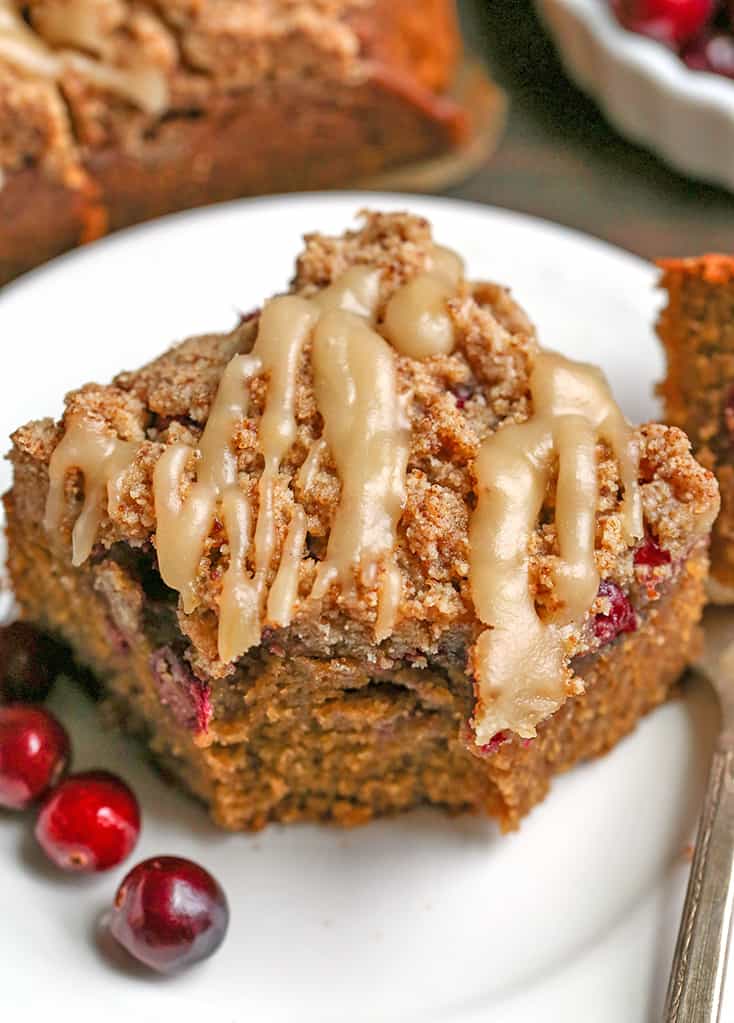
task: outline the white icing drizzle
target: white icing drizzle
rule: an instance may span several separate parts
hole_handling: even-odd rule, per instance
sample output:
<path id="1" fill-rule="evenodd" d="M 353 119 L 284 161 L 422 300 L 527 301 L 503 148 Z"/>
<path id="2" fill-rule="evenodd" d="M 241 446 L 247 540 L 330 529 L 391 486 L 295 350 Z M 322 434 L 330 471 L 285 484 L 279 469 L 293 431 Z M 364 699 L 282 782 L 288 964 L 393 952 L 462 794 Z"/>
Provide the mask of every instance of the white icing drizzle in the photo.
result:
<path id="1" fill-rule="evenodd" d="M 247 650 L 259 643 L 261 636 L 260 613 L 260 599 L 257 585 L 248 570 L 246 562 L 251 543 L 251 511 L 248 499 L 237 487 L 231 486 L 224 492 L 222 499 L 222 519 L 228 541 L 229 553 L 229 564 L 222 581 L 222 589 L 219 612 L 218 652 L 221 660 L 227 663 L 234 660 Z"/>
<path id="2" fill-rule="evenodd" d="M 378 606 L 375 630 L 375 640 L 380 642 L 391 635 L 395 628 L 403 587 L 401 572 L 392 554 L 388 559 L 384 567 L 378 591 Z"/>
<path id="3" fill-rule="evenodd" d="M 385 314 L 384 327 L 385 335 L 400 354 L 416 359 L 422 359 L 441 354 L 449 354 L 455 345 L 453 322 L 447 308 L 447 300 L 454 294 L 454 288 L 442 279 L 429 274 L 420 274 L 396 291 L 388 303 Z"/>
<path id="4" fill-rule="evenodd" d="M 405 499 L 405 475 L 409 438 L 398 396 L 394 356 L 389 345 L 362 320 L 347 312 L 333 311 L 323 316 L 315 330 L 312 355 L 315 393 L 324 421 L 324 436 L 336 464 L 342 487 L 339 505 L 331 527 L 325 560 L 319 565 L 312 592 L 313 598 L 321 598 L 335 581 L 347 592 L 355 588 L 355 570 L 359 575 L 385 557 L 390 558 L 395 545 L 397 525 Z"/>
<path id="5" fill-rule="evenodd" d="M 321 313 L 319 305 L 294 295 L 285 295 L 268 302 L 261 315 L 257 337 L 251 355 L 234 357 L 225 370 L 200 443 L 197 479 L 183 502 L 179 495 L 187 461 L 166 452 L 157 466 L 154 479 L 160 573 L 165 582 L 181 592 L 184 612 L 191 613 L 196 605 L 196 575 L 220 499 L 231 558 L 223 579 L 220 605 L 219 656 L 229 662 L 260 641 L 262 604 L 267 624 L 285 625 L 291 621 L 297 595 L 298 569 L 305 545 L 306 523 L 304 511 L 296 505 L 267 601 L 265 593 L 277 537 L 274 509 L 275 489 L 283 458 L 296 437 L 295 385 L 302 352 Z M 248 572 L 246 562 L 250 552 L 250 508 L 237 485 L 237 461 L 230 442 L 238 424 L 248 414 L 249 394 L 246 383 L 258 374 L 267 377 L 267 394 L 257 439 L 265 463 L 258 487 L 258 512 L 254 532 L 254 579 Z M 357 306 L 367 312 L 366 298 L 377 295 L 374 270 L 338 282 L 323 298 L 325 308 L 345 302 L 352 308 Z"/>
<path id="6" fill-rule="evenodd" d="M 431 252 L 429 270 L 433 276 L 441 277 L 456 289 L 464 278 L 465 274 L 464 262 L 456 252 L 444 246 L 434 245 Z"/>
<path id="7" fill-rule="evenodd" d="M 232 448 L 232 439 L 237 425 L 247 415 L 249 403 L 248 381 L 260 371 L 260 360 L 250 355 L 236 355 L 231 359 L 224 372 L 203 433 L 199 442 L 196 481 L 190 487 L 185 500 L 181 496 L 183 478 L 193 453 L 192 447 L 184 444 L 171 445 L 161 456 L 154 470 L 154 496 L 156 519 L 155 540 L 161 577 L 170 586 L 180 592 L 184 613 L 191 613 L 197 606 L 197 576 L 207 540 L 212 528 L 220 499 L 229 527 L 230 562 L 223 579 L 223 609 L 220 615 L 220 650 L 231 650 L 237 636 L 252 636 L 252 624 L 242 615 L 237 626 L 228 619 L 237 609 L 249 607 L 250 585 L 244 564 L 249 542 L 249 512 L 243 506 L 244 498 L 238 488 L 236 455 Z"/>
<path id="8" fill-rule="evenodd" d="M 526 423 L 503 426 L 483 443 L 475 467 L 479 500 L 470 522 L 470 579 L 477 616 L 488 628 L 480 635 L 473 652 L 478 698 L 473 722 L 478 745 L 488 744 L 496 734 L 508 729 L 524 737 L 534 737 L 536 725 L 565 702 L 569 678 L 565 662 L 563 625 L 587 612 L 597 593 L 599 580 L 594 557 L 598 486 L 596 460 L 596 441 L 606 440 L 618 460 L 624 493 L 622 514 L 629 541 L 643 537 L 636 455 L 630 430 L 613 399 L 603 375 L 595 367 L 573 362 L 549 351 L 538 355 L 530 382 L 534 413 Z M 529 546 L 545 497 L 555 458 L 559 459 L 555 517 L 560 555 L 554 582 L 565 607 L 553 622 L 539 619 L 529 585 Z"/>
<path id="9" fill-rule="evenodd" d="M 153 493 L 156 516 L 155 541 L 161 578 L 180 593 L 183 611 L 190 615 L 198 605 L 198 576 L 217 514 L 221 516 L 229 553 L 220 596 L 218 648 L 222 660 L 231 662 L 260 640 L 263 622 L 284 628 L 291 622 L 298 595 L 299 566 L 305 550 L 307 523 L 303 508 L 295 504 L 270 590 L 266 592 L 277 541 L 274 502 L 282 461 L 296 437 L 295 399 L 297 374 L 306 344 L 312 343 L 314 389 L 324 420 L 324 435 L 313 446 L 296 477 L 300 486 L 309 489 L 328 446 L 337 465 L 342 491 L 323 562 L 319 567 L 311 596 L 321 600 L 334 582 L 353 593 L 357 581 L 377 588 L 376 638 L 380 642 L 395 629 L 403 581 L 394 554 L 398 521 L 405 501 L 405 474 L 409 438 L 404 403 L 398 393 L 394 352 L 372 328 L 377 319 L 383 270 L 370 266 L 354 266 L 310 300 L 294 295 L 279 296 L 265 305 L 251 354 L 235 356 L 225 369 L 197 448 L 179 443 L 166 448 L 154 468 Z M 81 421 L 71 423 L 52 460 L 47 527 L 56 528 L 63 509 L 63 477 L 72 466 L 85 473 L 85 507 L 75 526 L 74 563 L 82 563 L 91 548 L 103 512 L 105 489 L 110 515 L 120 508 L 122 475 L 137 450 Z M 429 273 L 397 290 L 407 298 L 398 308 L 393 334 L 396 347 L 407 352 L 425 328 L 426 308 L 435 319 L 446 318 L 445 302 L 462 274 L 461 261 L 447 250 L 435 248 Z M 258 515 L 254 524 L 249 499 L 240 491 L 233 437 L 249 410 L 249 383 L 256 375 L 267 378 L 267 391 L 257 439 L 264 464 L 258 487 Z M 444 335 L 440 346 L 448 351 L 449 339 Z"/>
<path id="10" fill-rule="evenodd" d="M 325 429 L 302 465 L 296 482 L 308 491 L 328 448 L 337 468 L 342 490 L 322 563 L 318 567 L 310 596 L 318 601 L 337 583 L 345 594 L 354 593 L 357 583 L 377 588 L 376 640 L 380 642 L 395 629 L 403 585 L 395 554 L 397 527 L 405 499 L 405 474 L 409 442 L 406 414 L 398 391 L 394 351 L 373 327 L 377 320 L 382 272 L 372 267 L 355 267 L 310 301 L 291 294 L 266 304 L 252 354 L 232 358 L 224 373 L 197 450 L 179 443 L 166 449 L 155 467 L 156 542 L 162 579 L 179 591 L 186 614 L 197 606 L 197 576 L 216 515 L 220 513 L 230 554 L 220 597 L 219 654 L 229 662 L 260 641 L 263 622 L 286 628 L 294 616 L 307 528 L 305 510 L 295 503 L 271 586 L 266 590 L 278 537 L 273 502 L 282 463 L 296 436 L 295 384 L 303 355 L 310 344 L 315 394 Z M 605 440 L 618 461 L 623 492 L 622 521 L 628 543 L 643 535 L 636 454 L 629 429 L 600 372 L 551 353 L 540 353 L 530 379 L 534 415 L 525 423 L 504 426 L 483 443 L 476 465 L 478 503 L 470 523 L 470 579 L 477 615 L 487 627 L 472 650 L 478 697 L 473 724 L 480 746 L 507 728 L 526 737 L 565 700 L 570 685 L 564 646 L 566 626 L 586 614 L 600 585 L 595 562 L 595 534 L 598 497 L 596 446 Z M 46 528 L 57 530 L 64 509 L 64 475 L 74 467 L 85 475 L 84 505 L 72 531 L 74 563 L 79 565 L 89 554 L 107 502 L 109 512 L 119 507 L 122 477 L 139 446 L 117 440 L 92 421 L 73 416 L 50 462 Z M 462 264 L 453 254 L 436 248 L 428 271 L 397 290 L 386 307 L 384 326 L 395 350 L 419 359 L 451 350 L 455 341 L 446 303 L 462 278 Z M 561 608 L 551 620 L 540 620 L 529 585 L 529 547 L 556 463 L 555 515 L 559 554 L 554 581 Z M 249 383 L 256 375 L 266 378 L 266 397 L 259 430 L 259 447 L 265 465 L 259 482 L 257 523 L 253 523 L 249 499 L 240 491 L 233 437 L 249 410 Z M 182 498 L 186 472 L 196 474 Z"/>
<path id="11" fill-rule="evenodd" d="M 55 47 L 69 46 L 99 54 L 103 54 L 109 37 L 104 30 L 105 10 L 110 11 L 106 0 L 66 0 L 68 2 L 44 4 L 40 12 L 40 25 L 36 21 L 41 37 Z"/>
<path id="12" fill-rule="evenodd" d="M 231 444 L 236 428 L 249 413 L 249 393 L 246 384 L 262 371 L 262 362 L 253 355 L 235 355 L 226 366 L 208 416 L 206 426 L 199 442 L 201 459 L 197 474 L 199 481 L 213 486 L 220 491 L 237 483 L 237 458 Z"/>
<path id="13" fill-rule="evenodd" d="M 386 307 L 383 327 L 385 335 L 400 354 L 415 359 L 423 359 L 442 354 L 449 354 L 455 346 L 454 324 L 447 306 L 448 300 L 453 297 L 463 276 L 464 268 L 460 257 L 452 251 L 440 246 L 433 246 L 427 271 L 416 276 L 394 292 Z"/>
<path id="14" fill-rule="evenodd" d="M 319 469 L 322 460 L 327 447 L 325 439 L 321 437 L 314 442 L 309 451 L 297 474 L 297 483 L 301 490 L 308 492 L 312 487 Z"/>
<path id="15" fill-rule="evenodd" d="M 269 593 L 267 605 L 267 622 L 280 627 L 287 627 L 291 622 L 297 597 L 298 575 L 306 538 L 307 524 L 305 512 L 300 505 L 295 505 L 285 542 L 283 547 L 277 572 Z"/>
<path id="16" fill-rule="evenodd" d="M 49 78 L 56 78 L 61 72 L 61 64 L 59 56 L 43 43 L 41 39 L 25 22 L 16 6 L 14 0 L 0 0 L 0 58 L 32 74 Z"/>
<path id="17" fill-rule="evenodd" d="M 337 309 L 357 315 L 373 325 L 376 318 L 380 294 L 380 284 L 382 273 L 379 269 L 368 266 L 356 266 L 347 270 L 332 284 L 314 296 L 313 300 L 322 312 Z"/>
<path id="18" fill-rule="evenodd" d="M 0 58 L 30 74 L 52 80 L 59 80 L 67 69 L 73 69 L 97 86 L 111 91 L 130 101 L 146 112 L 154 115 L 162 113 L 168 105 L 169 93 L 167 78 L 161 69 L 143 62 L 124 69 L 69 50 L 52 48 L 25 22 L 14 0 L 0 0 Z M 74 20 L 67 23 L 69 38 L 76 27 L 79 45 L 89 45 L 88 34 L 92 29 L 89 17 L 81 11 L 75 16 L 76 5 L 72 3 L 67 17 Z"/>
<path id="19" fill-rule="evenodd" d="M 181 495 L 184 474 L 195 452 L 187 444 L 174 444 L 166 449 L 156 463 L 154 474 L 154 498 L 156 521 L 155 541 L 160 575 L 167 585 L 179 591 L 184 612 L 190 614 L 198 604 L 196 584 L 199 567 L 206 541 L 212 529 L 219 492 L 217 486 L 211 483 L 193 482 L 184 500 Z"/>
<path id="20" fill-rule="evenodd" d="M 638 483 L 638 454 L 632 440 L 630 427 L 614 399 L 604 375 L 598 367 L 564 358 L 556 353 L 547 351 L 538 356 L 531 379 L 531 388 L 534 404 L 548 418 L 555 419 L 568 415 L 583 415 L 592 425 L 600 438 L 608 443 L 618 461 L 622 486 L 624 491 L 622 509 L 625 537 L 628 542 L 641 538 L 643 531 L 641 498 Z"/>
<path id="21" fill-rule="evenodd" d="M 395 350 L 418 359 L 452 350 L 454 340 L 447 303 L 462 278 L 463 268 L 455 254 L 435 248 L 428 271 L 397 290 L 386 307 L 384 326 L 392 347 L 376 332 L 382 272 L 375 267 L 354 267 L 310 301 L 292 294 L 275 298 L 264 307 L 252 354 L 235 356 L 225 369 L 198 448 L 176 443 L 165 450 L 154 469 L 155 539 L 162 579 L 179 591 L 185 614 L 197 607 L 197 578 L 216 516 L 221 515 L 229 553 L 219 604 L 219 656 L 231 662 L 260 641 L 263 624 L 287 628 L 297 607 L 300 565 L 305 553 L 307 521 L 304 509 L 295 502 L 269 590 L 278 533 L 273 504 L 283 461 L 296 437 L 296 381 L 304 354 L 310 350 L 315 396 L 325 427 L 298 472 L 297 485 L 308 491 L 328 448 L 340 478 L 341 494 L 328 539 L 325 560 L 318 565 L 310 597 L 320 601 L 335 584 L 346 595 L 355 594 L 357 583 L 377 589 L 376 642 L 394 632 L 404 587 L 396 558 L 397 528 L 404 504 L 409 435 L 405 404 L 398 391 Z M 476 613 L 486 626 L 471 652 L 478 696 L 473 723 L 479 746 L 507 728 L 527 738 L 566 699 L 571 683 L 564 645 L 569 623 L 584 618 L 599 588 L 594 548 L 598 492 L 596 450 L 599 440 L 608 443 L 618 463 L 623 494 L 622 523 L 629 544 L 643 535 L 636 452 L 630 430 L 599 371 L 549 352 L 539 354 L 529 381 L 534 413 L 526 423 L 504 425 L 484 442 L 476 462 L 477 505 L 470 522 L 470 580 Z M 120 505 L 124 473 L 139 447 L 110 436 L 95 422 L 75 415 L 50 460 L 46 529 L 57 531 L 64 509 L 64 478 L 69 469 L 81 470 L 85 483 L 84 505 L 73 530 L 73 564 L 81 564 L 90 552 L 106 506 L 111 515 Z M 529 549 L 556 465 L 555 517 L 559 556 L 553 578 L 561 609 L 551 620 L 540 620 L 529 585 Z M 258 441 L 264 464 L 259 484 L 257 522 L 239 483 L 234 439 L 239 424 L 249 415 L 249 386 L 255 375 L 266 379 L 266 394 Z M 186 473 L 194 476 L 183 496 Z"/>
<path id="22" fill-rule="evenodd" d="M 49 488 L 44 521 L 45 529 L 52 535 L 59 531 L 65 504 L 64 484 L 67 473 L 73 469 L 80 471 L 84 477 L 85 487 L 83 506 L 72 530 L 72 564 L 79 567 L 90 554 L 103 517 L 109 489 L 116 493 L 118 488 L 117 480 L 135 456 L 140 445 L 122 441 L 106 432 L 102 426 L 79 416 L 72 416 L 66 424 L 66 432 L 52 454 L 49 465 Z"/>
<path id="23" fill-rule="evenodd" d="M 264 467 L 259 484 L 259 507 L 255 538 L 255 563 L 258 586 L 263 590 L 276 543 L 276 528 L 273 506 L 275 487 L 282 459 L 295 439 L 296 427 L 294 407 L 296 376 L 301 353 L 318 318 L 318 311 L 311 302 L 295 296 L 282 296 L 267 303 L 261 315 L 258 333 L 253 352 L 259 359 L 263 372 L 269 376 L 267 400 L 259 428 L 259 447 L 264 459 Z"/>

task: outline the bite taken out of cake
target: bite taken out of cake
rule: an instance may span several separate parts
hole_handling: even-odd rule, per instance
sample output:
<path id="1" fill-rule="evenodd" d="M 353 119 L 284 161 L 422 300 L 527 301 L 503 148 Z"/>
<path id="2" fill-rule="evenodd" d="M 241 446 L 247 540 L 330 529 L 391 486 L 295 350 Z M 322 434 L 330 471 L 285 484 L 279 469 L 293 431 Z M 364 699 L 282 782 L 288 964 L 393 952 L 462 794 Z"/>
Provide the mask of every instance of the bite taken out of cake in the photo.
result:
<path id="1" fill-rule="evenodd" d="M 68 395 L 63 420 L 30 422 L 13 436 L 14 485 L 6 496 L 10 571 L 23 616 L 64 639 L 100 680 L 106 702 L 126 728 L 143 736 L 161 766 L 209 806 L 217 822 L 230 829 L 258 829 L 270 821 L 327 820 L 347 826 L 423 804 L 490 814 L 509 830 L 546 794 L 553 775 L 611 748 L 651 708 L 663 701 L 694 652 L 704 593 L 709 535 L 719 502 L 716 478 L 693 459 L 686 436 L 674 426 L 628 426 L 599 371 L 540 348 L 532 324 L 503 286 L 467 281 L 460 257 L 435 243 L 428 222 L 408 214 L 367 213 L 358 228 L 337 237 L 308 235 L 289 291 L 271 299 L 229 334 L 190 338 L 138 371 L 121 373 L 110 386 L 89 384 Z"/>

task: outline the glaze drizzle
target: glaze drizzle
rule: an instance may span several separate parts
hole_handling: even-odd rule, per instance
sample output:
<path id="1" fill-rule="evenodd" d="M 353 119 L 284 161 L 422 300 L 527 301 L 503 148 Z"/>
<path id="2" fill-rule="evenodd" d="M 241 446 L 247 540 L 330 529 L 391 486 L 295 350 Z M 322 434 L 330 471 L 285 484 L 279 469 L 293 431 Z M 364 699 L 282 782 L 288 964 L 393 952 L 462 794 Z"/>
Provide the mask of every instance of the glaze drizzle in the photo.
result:
<path id="1" fill-rule="evenodd" d="M 334 586 L 346 600 L 362 585 L 376 593 L 375 641 L 380 642 L 393 632 L 400 615 L 403 582 L 396 554 L 410 440 L 405 396 L 399 393 L 397 357 L 430 358 L 451 352 L 456 342 L 449 303 L 462 283 L 463 267 L 455 254 L 437 247 L 426 271 L 394 291 L 379 317 L 382 271 L 372 266 L 355 266 L 314 297 L 278 296 L 264 306 L 252 352 L 235 356 L 226 367 L 198 447 L 174 443 L 161 454 L 154 471 L 155 540 L 162 579 L 180 593 L 183 612 L 190 615 L 198 606 L 207 550 L 216 517 L 223 523 L 228 559 L 219 600 L 219 657 L 229 663 L 260 642 L 263 626 L 288 627 L 300 605 L 323 600 Z M 526 422 L 505 424 L 482 443 L 475 465 L 477 505 L 470 518 L 470 584 L 476 614 L 485 627 L 470 653 L 477 699 L 472 723 L 479 746 L 506 729 L 531 738 L 538 723 L 562 705 L 572 686 L 566 651 L 569 628 L 587 615 L 600 587 L 594 546 L 599 492 L 596 451 L 600 441 L 607 444 L 619 464 L 622 526 L 629 545 L 643 536 L 636 450 L 631 432 L 600 371 L 545 350 L 537 355 L 529 380 L 532 414 Z M 84 504 L 73 528 L 73 562 L 78 566 L 88 556 L 105 511 L 114 508 L 122 476 L 140 446 L 117 440 L 92 421 L 72 416 L 51 459 L 46 529 L 57 531 L 64 511 L 64 479 L 71 468 L 82 472 L 85 484 Z M 299 593 L 300 565 L 306 555 L 307 515 L 293 494 L 288 522 L 275 521 L 278 491 L 295 483 L 299 492 L 308 492 L 323 460 L 330 455 L 342 486 L 323 561 L 318 563 L 311 591 Z M 560 610 L 549 620 L 540 619 L 529 578 L 530 543 L 546 500 L 553 480 L 558 557 L 553 579 Z M 265 402 L 259 424 L 258 447 L 263 459 L 255 513 L 238 477 L 237 429 L 249 415 L 250 383 L 258 376 L 266 381 Z M 281 468 L 297 434 L 295 402 L 298 378 L 309 359 L 323 431 L 292 482 Z"/>
<path id="2" fill-rule="evenodd" d="M 596 448 L 598 441 L 607 441 L 617 459 L 624 493 L 622 516 L 628 543 L 643 536 L 642 514 L 637 477 L 637 458 L 630 431 L 600 370 L 550 352 L 540 352 L 529 380 L 534 412 L 528 422 L 503 426 L 483 442 L 475 467 L 478 501 L 470 522 L 470 581 L 477 615 L 488 628 L 479 636 L 472 653 L 476 681 L 477 701 L 473 722 L 478 746 L 489 743 L 496 734 L 507 729 L 527 738 L 535 736 L 535 725 L 559 707 L 568 695 L 570 679 L 565 657 L 563 626 L 585 615 L 598 592 L 599 578 L 594 555 L 598 487 Z M 564 606 L 553 621 L 541 621 L 529 585 L 529 544 L 543 505 L 555 461 L 559 465 L 554 506 L 559 555 L 554 581 L 557 594 Z"/>

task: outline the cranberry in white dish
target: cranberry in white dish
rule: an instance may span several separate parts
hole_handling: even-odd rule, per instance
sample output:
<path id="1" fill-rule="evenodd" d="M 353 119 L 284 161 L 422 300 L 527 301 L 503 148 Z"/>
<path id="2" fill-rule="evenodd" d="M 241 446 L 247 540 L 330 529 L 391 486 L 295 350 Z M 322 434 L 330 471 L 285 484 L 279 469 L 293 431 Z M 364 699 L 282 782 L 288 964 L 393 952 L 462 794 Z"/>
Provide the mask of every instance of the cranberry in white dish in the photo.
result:
<path id="1" fill-rule="evenodd" d="M 734 5 L 728 0 L 611 0 L 611 5 L 620 24 L 630 31 L 653 38 L 676 52 L 689 68 L 734 78 Z"/>
<path id="2" fill-rule="evenodd" d="M 649 36 L 674 47 L 684 44 L 707 26 L 714 14 L 717 6 L 716 0 L 612 0 L 612 5 L 620 23 L 632 31 Z"/>

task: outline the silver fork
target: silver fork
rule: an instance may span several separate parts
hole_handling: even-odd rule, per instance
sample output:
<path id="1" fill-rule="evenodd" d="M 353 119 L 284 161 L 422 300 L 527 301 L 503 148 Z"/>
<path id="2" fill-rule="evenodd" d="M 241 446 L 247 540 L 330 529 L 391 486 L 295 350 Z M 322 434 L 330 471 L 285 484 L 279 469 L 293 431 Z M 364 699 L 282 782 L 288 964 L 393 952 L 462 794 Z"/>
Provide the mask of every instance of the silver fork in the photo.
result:
<path id="1" fill-rule="evenodd" d="M 696 668 L 712 685 L 718 697 L 722 715 L 721 729 L 713 755 L 669 983 L 664 1019 L 665 1023 L 719 1023 L 721 1010 L 734 902 L 734 609 L 710 607 L 704 615 L 704 649 Z"/>

